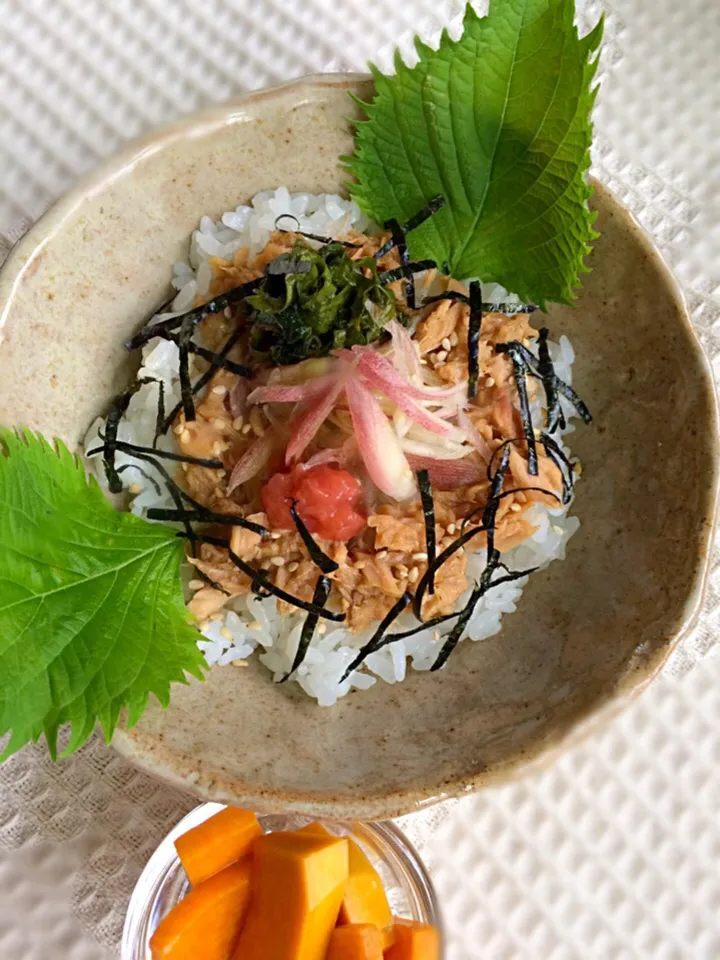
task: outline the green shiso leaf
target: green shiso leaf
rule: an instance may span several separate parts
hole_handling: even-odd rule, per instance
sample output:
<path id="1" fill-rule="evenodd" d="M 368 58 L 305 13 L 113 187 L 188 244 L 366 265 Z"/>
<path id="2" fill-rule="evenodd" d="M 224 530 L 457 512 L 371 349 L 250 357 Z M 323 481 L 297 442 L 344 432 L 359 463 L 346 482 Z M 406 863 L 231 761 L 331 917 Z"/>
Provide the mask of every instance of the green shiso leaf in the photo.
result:
<path id="1" fill-rule="evenodd" d="M 418 64 L 410 69 L 397 56 L 395 76 L 387 76 L 373 67 L 376 95 L 371 104 L 362 104 L 368 118 L 357 124 L 355 154 L 345 159 L 348 172 L 357 180 L 348 187 L 361 208 L 377 222 L 406 221 L 438 194 L 447 204 L 407 237 L 412 259 L 432 259 L 460 280 L 476 277 L 501 284 L 524 299 L 544 306 L 547 301 L 570 302 L 594 233 L 588 204 L 591 188 L 587 181 L 592 131 L 590 117 L 597 90 L 593 86 L 603 22 L 581 39 L 574 24 L 575 0 L 491 0 L 489 15 L 481 18 L 468 5 L 461 39 L 455 43 L 445 32 L 436 51 L 417 41 Z"/>
<path id="2" fill-rule="evenodd" d="M 173 530 L 112 509 L 94 479 L 87 479 L 81 465 L 60 442 L 55 450 L 46 440 L 26 430 L 22 435 L 0 427 L 0 736 L 12 731 L 2 760 L 44 733 L 50 750 L 55 757 L 59 726 L 72 724 L 67 754 L 84 744 L 98 721 L 109 740 L 125 707 L 131 724 L 142 715 L 151 692 L 167 707 L 172 682 L 186 682 L 186 673 L 202 678 L 203 658 L 196 645 L 197 632 L 188 622 L 179 572 L 184 547 Z"/>

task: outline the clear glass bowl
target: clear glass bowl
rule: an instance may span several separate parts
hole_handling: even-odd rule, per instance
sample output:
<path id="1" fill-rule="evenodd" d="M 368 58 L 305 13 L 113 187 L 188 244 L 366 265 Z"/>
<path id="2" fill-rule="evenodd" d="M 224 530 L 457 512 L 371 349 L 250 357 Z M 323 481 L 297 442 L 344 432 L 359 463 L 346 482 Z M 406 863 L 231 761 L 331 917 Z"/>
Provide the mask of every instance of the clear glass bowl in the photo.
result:
<path id="1" fill-rule="evenodd" d="M 426 869 L 414 848 L 398 828 L 390 822 L 360 823 L 351 824 L 332 821 L 322 821 L 332 833 L 351 836 L 360 844 L 382 878 L 394 915 L 433 924 L 442 932 L 440 915 L 435 892 Z M 188 882 L 175 850 L 174 840 L 224 808 L 220 803 L 206 803 L 194 809 L 164 839 L 147 864 L 132 894 L 124 926 L 121 960 L 151 960 L 149 940 L 161 920 L 188 890 Z M 295 815 L 272 815 L 258 817 L 265 832 L 296 829 L 310 822 L 314 818 Z"/>

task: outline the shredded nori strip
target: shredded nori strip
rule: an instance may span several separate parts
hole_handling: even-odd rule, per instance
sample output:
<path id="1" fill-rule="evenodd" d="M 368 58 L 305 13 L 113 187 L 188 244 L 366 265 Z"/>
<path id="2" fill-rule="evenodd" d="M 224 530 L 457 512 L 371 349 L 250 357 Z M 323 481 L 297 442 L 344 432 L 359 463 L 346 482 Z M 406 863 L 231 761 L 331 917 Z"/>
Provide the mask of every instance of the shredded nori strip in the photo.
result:
<path id="1" fill-rule="evenodd" d="M 252 280 L 214 298 L 203 305 L 196 307 L 182 315 L 144 328 L 126 344 L 126 348 L 130 351 L 138 348 L 167 331 L 177 330 L 186 322 L 194 328 L 208 316 L 222 312 L 225 308 L 243 300 L 258 288 L 264 278 L 260 277 Z"/>
<path id="2" fill-rule="evenodd" d="M 211 367 L 192 385 L 192 391 L 195 396 L 208 384 L 214 375 L 216 368 L 215 364 L 211 360 Z M 242 330 L 238 328 L 231 335 L 222 348 L 217 357 L 224 360 L 240 338 L 242 334 Z M 181 401 L 173 408 L 167 416 L 162 426 L 161 434 L 166 433 L 180 412 L 183 406 Z"/>
<path id="3" fill-rule="evenodd" d="M 119 494 L 123 488 L 119 478 L 119 472 L 115 467 L 115 452 L 118 447 L 117 434 L 120 422 L 128 407 L 133 396 L 144 385 L 157 382 L 160 386 L 160 403 L 164 403 L 164 382 L 153 377 L 145 377 L 137 380 L 130 388 L 112 400 L 110 411 L 105 420 L 105 433 L 100 435 L 104 441 L 105 451 L 103 462 L 109 489 L 112 494 Z"/>
<path id="4" fill-rule="evenodd" d="M 275 585 L 263 574 L 244 561 L 228 546 L 228 551 L 230 559 L 237 567 L 245 573 L 264 590 L 289 604 L 311 613 L 315 613 L 320 617 L 335 622 L 343 622 L 347 619 L 345 614 L 332 612 L 312 602 L 308 602 L 296 597 Z"/>
<path id="5" fill-rule="evenodd" d="M 459 536 L 434 559 L 433 564 L 429 564 L 427 569 L 418 583 L 413 599 L 413 612 L 417 619 L 421 620 L 421 614 L 422 602 L 430 579 L 451 556 L 466 545 L 474 537 L 486 531 L 485 527 L 481 525 L 464 532 Z"/>
<path id="6" fill-rule="evenodd" d="M 297 501 L 293 500 L 290 506 L 290 512 L 299 534 L 308 551 L 311 559 L 320 569 L 325 575 L 336 571 L 339 567 L 338 563 L 333 560 L 323 552 L 315 540 L 300 516 L 297 510 Z"/>
<path id="7" fill-rule="evenodd" d="M 165 406 L 165 384 L 163 380 L 158 380 L 159 387 L 158 408 L 156 419 L 155 430 L 153 438 L 153 448 L 156 448 L 158 440 L 162 432 L 162 427 L 164 423 L 166 415 Z"/>
<path id="8" fill-rule="evenodd" d="M 188 353 L 199 356 L 209 362 L 213 368 L 227 370 L 243 378 L 250 378 L 254 375 L 248 367 L 229 360 L 224 355 L 205 348 L 191 340 L 187 344 Z M 180 339 L 177 333 L 170 331 L 162 331 L 158 334 L 158 338 L 180 345 Z M 194 394 L 198 391 L 193 389 Z"/>
<path id="9" fill-rule="evenodd" d="M 192 457 L 152 448 L 148 448 L 130 443 L 116 440 L 115 445 L 116 449 L 132 454 L 144 454 L 172 461 L 205 467 L 209 469 L 224 469 L 224 464 L 219 460 Z M 87 452 L 87 456 L 91 456 L 106 450 L 106 444 Z M 106 440 L 101 433 L 101 439 Z"/>
<path id="10" fill-rule="evenodd" d="M 425 630 L 429 630 L 455 619 L 461 614 L 457 611 L 452 613 L 438 616 L 428 621 L 418 623 L 416 626 L 407 629 L 398 633 L 389 634 L 378 643 L 375 648 L 376 651 L 397 641 L 409 638 Z"/>
<path id="11" fill-rule="evenodd" d="M 481 284 L 477 281 L 472 281 L 470 285 L 470 295 L 469 299 L 470 309 L 467 344 L 468 354 L 468 400 L 472 400 L 476 397 L 479 372 L 479 345 L 483 315 L 482 292 Z"/>
<path id="12" fill-rule="evenodd" d="M 189 346 L 194 328 L 192 321 L 184 317 L 178 340 L 179 356 L 179 377 L 183 411 L 186 423 L 196 420 L 196 416 L 191 382 L 189 370 Z"/>
<path id="13" fill-rule="evenodd" d="M 482 516 L 482 526 L 487 530 L 487 552 L 489 565 L 497 553 L 494 543 L 495 533 L 495 521 L 500 498 L 508 467 L 511 447 L 507 446 L 504 451 L 498 468 L 492 480 L 490 492 Z"/>
<path id="14" fill-rule="evenodd" d="M 163 478 L 170 494 L 178 509 L 182 511 L 182 499 L 189 503 L 199 511 L 204 511 L 206 508 L 182 489 L 160 463 L 150 454 L 138 452 L 137 447 L 133 451 L 134 457 L 148 463 L 155 468 Z M 194 546 L 193 542 L 196 538 L 191 527 L 187 524 L 188 538 L 193 545 L 193 555 L 195 555 Z M 158 453 L 153 450 L 152 454 Z"/>
<path id="15" fill-rule="evenodd" d="M 400 230 L 404 236 L 416 229 L 423 223 L 441 209 L 445 204 L 445 199 L 442 195 L 438 195 L 430 200 L 419 212 L 409 219 L 402 225 L 398 224 Z M 377 259 L 386 255 L 396 245 L 395 232 L 383 247 L 379 249 L 375 255 Z M 389 221 L 386 227 L 391 223 L 397 223 L 397 221 Z"/>
<path id="16" fill-rule="evenodd" d="M 263 536 L 267 534 L 267 529 L 263 526 L 238 515 L 217 513 L 210 510 L 187 510 L 180 508 L 174 510 L 163 508 L 149 508 L 147 512 L 147 519 L 171 522 L 196 522 L 211 525 L 238 526 Z"/>
<path id="17" fill-rule="evenodd" d="M 565 502 L 563 498 L 559 496 L 553 491 L 545 488 L 532 486 L 513 488 L 503 492 L 498 495 L 496 499 L 501 500 L 516 493 L 537 492 L 547 495 L 558 501 L 561 506 Z M 463 530 L 468 526 L 479 513 L 484 512 L 486 506 L 480 506 L 473 510 L 463 518 L 461 525 Z"/>
<path id="18" fill-rule="evenodd" d="M 539 336 L 539 360 L 519 341 L 511 341 L 495 345 L 496 352 L 505 354 L 523 365 L 526 372 L 542 381 L 548 401 L 548 433 L 554 432 L 558 424 L 564 426 L 564 417 L 559 409 L 559 400 L 551 406 L 551 399 L 558 392 L 574 405 L 579 415 L 586 424 L 592 422 L 592 417 L 588 408 L 571 386 L 563 381 L 555 374 L 546 339 L 548 332 L 544 327 Z M 557 417 L 556 407 L 562 420 Z"/>
<path id="19" fill-rule="evenodd" d="M 555 380 L 558 391 L 573 405 L 584 423 L 588 424 L 592 422 L 592 416 L 588 408 L 571 386 L 565 382 L 561 380 L 556 376 Z"/>
<path id="20" fill-rule="evenodd" d="M 452 630 L 448 635 L 436 659 L 431 668 L 431 672 L 435 672 L 443 667 L 459 642 L 463 632 L 469 621 L 478 603 L 489 590 L 504 583 L 520 579 L 535 572 L 537 568 L 512 572 L 491 583 L 492 572 L 502 565 L 497 562 L 493 565 L 488 564 L 483 572 L 480 582 L 473 591 L 466 605 L 460 613 Z"/>
<path id="21" fill-rule="evenodd" d="M 219 583 L 213 580 L 211 577 L 198 567 L 194 566 L 193 569 L 193 574 L 209 586 L 229 597 L 231 594 Z"/>
<path id="22" fill-rule="evenodd" d="M 345 614 L 332 612 L 312 602 L 308 602 L 296 597 L 273 584 L 268 578 L 264 571 L 254 568 L 248 563 L 240 558 L 231 548 L 228 541 L 215 537 L 203 535 L 194 535 L 199 542 L 211 544 L 228 550 L 230 560 L 257 585 L 262 589 L 293 606 L 297 607 L 311 613 L 316 613 L 319 617 L 336 622 L 344 622 L 346 618 Z M 179 537 L 187 538 L 185 533 L 178 533 Z"/>
<path id="23" fill-rule="evenodd" d="M 428 569 L 427 590 L 433 596 L 435 587 L 434 582 L 434 565 L 436 557 L 436 539 L 434 501 L 428 472 L 425 468 L 416 472 L 423 511 Z"/>
<path id="24" fill-rule="evenodd" d="M 539 308 L 532 304 L 510 303 L 483 301 L 482 308 L 484 314 L 491 313 L 501 313 L 507 316 L 513 316 L 520 313 L 525 313 L 529 314 L 534 312 Z M 425 298 L 419 306 L 423 307 L 446 300 L 468 304 L 470 303 L 470 296 L 459 291 L 448 290 L 442 293 Z"/>
<path id="25" fill-rule="evenodd" d="M 309 613 L 303 625 L 297 650 L 290 671 L 279 681 L 284 683 L 303 663 L 317 626 L 319 618 L 318 613 Z M 318 578 L 313 595 L 313 604 L 323 609 L 330 592 L 331 582 L 327 576 L 322 575 Z"/>
<path id="26" fill-rule="evenodd" d="M 413 612 L 417 619 L 421 621 L 422 604 L 430 579 L 449 558 L 473 538 L 483 532 L 488 533 L 488 544 L 492 549 L 491 540 L 492 532 L 490 528 L 494 523 L 497 510 L 497 501 L 500 495 L 507 471 L 510 453 L 509 447 L 505 447 L 498 469 L 492 479 L 488 500 L 483 508 L 483 515 L 481 525 L 460 534 L 432 563 L 428 562 L 428 568 L 418 583 L 413 600 Z"/>
<path id="27" fill-rule="evenodd" d="M 541 440 L 545 448 L 547 454 L 553 461 L 560 472 L 562 480 L 562 503 L 565 505 L 571 501 L 574 488 L 574 473 L 573 466 L 564 452 L 553 438 L 547 434 L 543 434 Z"/>
<path id="28" fill-rule="evenodd" d="M 123 486 L 115 466 L 115 454 L 117 446 L 117 434 L 120 421 L 127 409 L 135 390 L 128 390 L 114 399 L 105 421 L 104 447 L 100 449 L 104 452 L 103 463 L 110 493 L 117 494 L 122 491 Z"/>
<path id="29" fill-rule="evenodd" d="M 355 658 L 346 669 L 340 680 L 340 684 L 347 679 L 351 673 L 359 667 L 369 655 L 382 647 L 385 633 L 396 619 L 402 614 L 412 599 L 412 596 L 407 590 L 397 601 L 383 619 L 369 641 L 362 647 Z"/>
<path id="30" fill-rule="evenodd" d="M 392 242 L 398 252 L 401 265 L 407 266 L 410 262 L 404 229 L 396 219 L 391 219 L 384 224 L 385 228 L 391 230 Z M 416 309 L 416 302 L 414 278 L 412 275 L 406 278 L 403 285 L 406 305 L 412 310 Z"/>
<path id="31" fill-rule="evenodd" d="M 422 307 L 447 300 L 455 302 L 459 302 L 465 304 L 469 304 L 470 300 L 468 295 L 459 291 L 453 291 L 449 290 L 440 294 L 434 295 L 424 299 L 421 305 Z"/>
<path id="32" fill-rule="evenodd" d="M 546 431 L 550 434 L 554 433 L 557 428 L 564 429 L 566 422 L 560 404 L 555 372 L 548 345 L 548 328 L 544 327 L 539 330 L 538 341 L 538 372 L 542 381 L 546 396 L 547 416 Z"/>
<path id="33" fill-rule="evenodd" d="M 406 234 L 411 232 L 444 207 L 446 201 L 443 195 L 437 195 L 430 200 L 420 211 L 403 224 L 403 229 Z"/>
<path id="34" fill-rule="evenodd" d="M 278 257 L 268 263 L 266 269 L 266 275 L 271 276 L 288 275 L 304 273 L 309 273 L 312 268 L 310 261 L 303 260 L 283 259 Z"/>
<path id="35" fill-rule="evenodd" d="M 384 284 L 389 284 L 402 279 L 413 276 L 414 274 L 426 271 L 432 269 L 436 269 L 436 265 L 434 261 L 428 259 L 424 260 L 410 262 L 395 268 L 383 271 L 378 274 L 378 279 Z"/>
<path id="36" fill-rule="evenodd" d="M 496 352 L 508 355 L 511 359 L 516 387 L 518 394 L 523 431 L 528 449 L 528 471 L 531 476 L 538 476 L 538 459 L 536 445 L 536 441 L 529 404 L 526 376 L 530 368 L 518 346 L 516 341 L 496 344 Z"/>
<path id="37" fill-rule="evenodd" d="M 293 219 L 299 228 L 300 224 L 298 218 L 290 214 L 282 214 L 276 218 L 274 225 L 277 230 L 284 233 L 295 233 L 306 238 L 328 245 L 334 243 L 339 243 L 346 247 L 351 248 L 360 249 L 364 244 L 341 240 L 332 239 L 334 238 L 301 231 L 300 229 L 290 230 L 278 226 L 278 222 L 283 219 Z"/>
<path id="38" fill-rule="evenodd" d="M 244 378 L 252 378 L 252 371 L 243 365 L 234 362 L 227 359 L 221 355 L 196 344 L 192 342 L 188 344 L 188 351 L 192 354 L 199 356 L 209 362 L 212 366 L 214 372 L 218 369 L 224 369 L 237 375 Z M 193 388 L 193 393 L 198 392 Z"/>

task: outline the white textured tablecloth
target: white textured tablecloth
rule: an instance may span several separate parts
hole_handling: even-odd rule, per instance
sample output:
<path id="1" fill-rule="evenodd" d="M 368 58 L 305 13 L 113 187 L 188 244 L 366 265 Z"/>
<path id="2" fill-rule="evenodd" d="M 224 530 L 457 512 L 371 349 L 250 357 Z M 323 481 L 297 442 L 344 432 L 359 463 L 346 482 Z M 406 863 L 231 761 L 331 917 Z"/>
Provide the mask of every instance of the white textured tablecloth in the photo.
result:
<path id="1" fill-rule="evenodd" d="M 704 615 L 696 631 L 674 655 L 660 679 L 619 720 L 534 778 L 418 815 L 405 824 L 432 867 L 445 912 L 452 960 L 603 960 L 625 958 L 716 960 L 720 957 L 720 655 L 710 649 L 718 633 L 720 572 L 716 558 Z M 462 10 L 457 0 L 122 0 L 0 0 L 0 240 L 13 241 L 69 184 L 123 142 L 163 120 L 242 91 L 322 69 L 362 68 L 368 57 L 387 67 L 396 41 L 407 47 L 415 30 L 429 40 Z M 626 202 L 656 239 L 685 289 L 693 319 L 720 376 L 720 56 L 720 6 L 716 0 L 606 0 L 607 24 L 593 170 Z M 194 801 L 138 773 L 95 740 L 77 756 L 52 767 L 41 749 L 30 748 L 0 768 L 0 960 L 103 960 L 115 957 L 125 906 L 135 878 L 158 840 Z M 585 28 L 600 13 L 600 3 L 580 6 Z"/>

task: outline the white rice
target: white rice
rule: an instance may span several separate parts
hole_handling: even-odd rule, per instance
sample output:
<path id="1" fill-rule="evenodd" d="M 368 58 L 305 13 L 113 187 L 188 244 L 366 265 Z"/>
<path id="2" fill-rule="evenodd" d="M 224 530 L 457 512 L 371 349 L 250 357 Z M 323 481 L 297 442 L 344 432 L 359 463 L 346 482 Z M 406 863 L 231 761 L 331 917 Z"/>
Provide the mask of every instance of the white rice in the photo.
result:
<path id="1" fill-rule="evenodd" d="M 215 256 L 231 260 L 238 249 L 247 245 L 253 253 L 263 250 L 279 217 L 286 215 L 296 218 L 278 225 L 324 236 L 341 236 L 352 227 L 363 232 L 373 228 L 356 204 L 337 195 L 290 194 L 285 187 L 257 194 L 250 205 L 226 212 L 218 222 L 204 216 L 190 241 L 188 259 L 173 266 L 172 284 L 177 291 L 170 313 L 155 316 L 152 323 L 189 310 L 197 295 L 207 295 L 212 275 L 208 259 Z M 443 644 L 442 633 L 429 628 L 374 653 L 341 684 L 340 679 L 360 647 L 368 641 L 374 630 L 352 635 L 340 625 L 329 623 L 319 626 L 303 663 L 292 679 L 322 706 L 330 706 L 353 689 L 367 689 L 379 680 L 392 684 L 405 680 L 408 663 L 418 671 L 430 670 Z M 210 666 L 243 663 L 256 651 L 277 682 L 289 672 L 298 646 L 305 613 L 278 614 L 276 599 L 248 596 L 234 599 L 223 612 L 204 626 L 198 644 Z M 564 559 L 567 542 L 580 525 L 577 518 L 568 516 L 568 507 L 549 508 L 535 503 L 525 515 L 538 527 L 530 539 L 502 556 L 510 570 L 546 567 L 551 561 Z M 502 615 L 516 611 L 527 577 L 492 588 L 478 603 L 462 638 L 480 642 L 500 632 Z M 115 456 L 124 486 L 134 495 L 131 511 L 143 517 L 151 507 L 173 507 L 173 500 L 151 466 L 119 451 Z M 138 445 L 153 446 L 160 386 L 152 383 L 143 385 L 132 398 L 125 418 L 119 424 L 118 439 Z M 164 382 L 167 411 L 180 401 L 177 346 L 161 339 L 144 346 L 139 377 L 153 377 Z M 558 376 L 570 384 L 574 350 L 565 336 L 549 346 Z M 467 573 L 472 584 L 485 567 L 485 548 L 468 556 Z M 483 286 L 483 300 L 493 302 L 515 299 L 495 284 Z M 98 419 L 86 437 L 86 451 L 102 444 L 99 433 L 105 421 Z M 396 621 L 393 631 L 417 625 L 413 617 L 407 613 Z M 99 455 L 90 459 L 101 485 L 107 484 Z M 571 433 L 574 409 L 564 400 L 560 401 L 568 423 L 565 433 Z M 171 432 L 157 442 L 161 450 L 177 450 Z M 542 408 L 542 391 L 536 391 L 532 402 L 537 423 Z M 460 608 L 469 596 L 469 589 L 457 602 Z"/>

